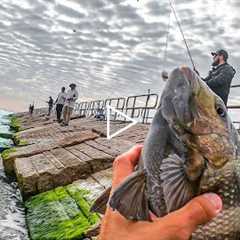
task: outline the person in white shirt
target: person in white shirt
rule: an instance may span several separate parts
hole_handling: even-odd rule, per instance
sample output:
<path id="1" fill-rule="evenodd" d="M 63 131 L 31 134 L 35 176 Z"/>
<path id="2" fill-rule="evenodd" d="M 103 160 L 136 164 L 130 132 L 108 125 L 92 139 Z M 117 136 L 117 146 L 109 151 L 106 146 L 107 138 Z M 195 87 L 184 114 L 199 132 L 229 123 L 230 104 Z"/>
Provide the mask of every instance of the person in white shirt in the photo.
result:
<path id="1" fill-rule="evenodd" d="M 65 88 L 66 87 L 62 87 L 61 90 L 61 92 L 59 93 L 57 98 L 55 102 L 56 106 L 57 121 L 60 123 L 61 121 L 61 116 L 62 112 L 66 97 Z"/>
<path id="2" fill-rule="evenodd" d="M 70 90 L 67 91 L 66 95 L 66 99 L 64 103 L 63 112 L 63 121 L 62 125 L 64 126 L 68 126 L 70 119 L 72 113 L 74 108 L 75 103 L 78 98 L 78 93 L 76 89 L 76 84 L 73 83 L 69 85 L 70 89 Z"/>

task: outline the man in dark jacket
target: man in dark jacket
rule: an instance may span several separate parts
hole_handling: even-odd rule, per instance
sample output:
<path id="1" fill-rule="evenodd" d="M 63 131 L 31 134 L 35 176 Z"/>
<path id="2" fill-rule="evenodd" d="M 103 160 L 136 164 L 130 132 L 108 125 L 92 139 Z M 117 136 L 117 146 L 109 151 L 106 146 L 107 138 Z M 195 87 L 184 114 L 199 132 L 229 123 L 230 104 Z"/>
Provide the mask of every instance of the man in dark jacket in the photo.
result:
<path id="1" fill-rule="evenodd" d="M 49 100 L 50 101 L 47 101 L 49 108 L 48 107 L 48 112 L 47 116 L 50 116 L 51 115 L 52 107 L 53 109 L 53 104 L 54 102 L 52 97 L 50 95 Z"/>
<path id="2" fill-rule="evenodd" d="M 212 69 L 209 73 L 207 77 L 203 79 L 212 90 L 214 92 L 219 96 L 221 97 L 225 104 L 226 105 L 227 105 L 228 97 L 230 90 L 231 83 L 236 71 L 235 70 L 232 66 L 227 63 L 228 55 L 228 53 L 224 50 L 222 49 L 215 52 L 210 53 L 213 57 Z"/>

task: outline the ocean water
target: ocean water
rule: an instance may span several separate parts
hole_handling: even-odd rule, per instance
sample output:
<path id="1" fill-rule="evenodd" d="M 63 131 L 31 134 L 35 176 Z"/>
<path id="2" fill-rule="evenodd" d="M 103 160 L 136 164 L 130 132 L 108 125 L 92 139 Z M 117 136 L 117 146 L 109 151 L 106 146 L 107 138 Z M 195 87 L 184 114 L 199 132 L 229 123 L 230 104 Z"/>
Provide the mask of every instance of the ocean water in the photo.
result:
<path id="1" fill-rule="evenodd" d="M 25 220 L 25 215 L 24 208 L 20 192 L 17 186 L 16 182 L 6 176 L 4 172 L 2 163 L 2 159 L 0 157 L 0 240 L 29 240 Z M 0 110 L 0 132 L 9 133 L 8 120 L 5 118 L 8 112 Z M 12 145 L 12 141 L 0 138 L 0 146 L 1 148 L 7 145 Z"/>
<path id="2" fill-rule="evenodd" d="M 2 110 L 0 110 L 0 133 L 9 133 L 9 127 L 8 125 L 9 121 L 6 117 L 9 112 Z M 2 148 L 6 145 L 7 146 L 12 144 L 12 141 L 8 139 L 5 139 L 0 137 L 0 148 Z"/>

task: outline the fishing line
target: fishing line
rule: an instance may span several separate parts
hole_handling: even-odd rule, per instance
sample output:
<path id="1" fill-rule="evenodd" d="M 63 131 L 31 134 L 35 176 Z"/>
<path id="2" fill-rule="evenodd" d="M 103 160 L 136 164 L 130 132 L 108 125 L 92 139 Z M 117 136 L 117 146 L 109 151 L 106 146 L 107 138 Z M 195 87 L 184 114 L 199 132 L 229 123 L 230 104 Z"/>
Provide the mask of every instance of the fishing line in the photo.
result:
<path id="1" fill-rule="evenodd" d="M 177 23 L 179 29 L 183 39 L 185 45 L 187 50 L 188 55 L 190 59 L 193 69 L 196 70 L 194 62 L 191 54 L 190 49 L 189 47 L 183 31 L 181 25 L 180 21 L 178 17 L 175 9 L 173 4 L 171 0 L 167 0 L 169 1 L 169 4 L 171 8 Z M 167 36 L 167 42 L 169 37 L 169 36 Z M 163 73 L 163 75 L 165 74 L 165 70 Z M 136 1 L 139 2 L 139 0 Z M 164 79 L 165 76 L 163 76 Z M 169 35 L 169 33 L 167 34 Z"/>
<path id="2" fill-rule="evenodd" d="M 170 31 L 171 21 L 171 17 L 172 11 L 170 11 L 169 16 L 169 20 L 167 30 L 166 40 L 164 52 L 163 59 L 163 67 L 162 76 L 162 80 L 165 81 L 168 79 L 168 73 L 165 69 L 167 61 L 168 53 L 168 46 Z"/>
<path id="3" fill-rule="evenodd" d="M 181 25 L 179 18 L 177 16 L 176 11 L 173 4 L 171 0 L 169 0 L 169 3 L 175 18 L 181 34 L 185 44 L 187 51 L 188 54 L 194 70 L 195 68 L 196 70 L 195 66 L 190 50 L 190 49 L 187 42 L 183 31 Z"/>
<path id="4" fill-rule="evenodd" d="M 171 20 L 171 13 L 172 13 L 170 10 L 169 16 L 169 20 L 167 30 L 166 40 L 164 49 L 163 64 L 163 69 L 165 69 L 166 64 L 168 56 L 168 45 L 170 32 Z"/>

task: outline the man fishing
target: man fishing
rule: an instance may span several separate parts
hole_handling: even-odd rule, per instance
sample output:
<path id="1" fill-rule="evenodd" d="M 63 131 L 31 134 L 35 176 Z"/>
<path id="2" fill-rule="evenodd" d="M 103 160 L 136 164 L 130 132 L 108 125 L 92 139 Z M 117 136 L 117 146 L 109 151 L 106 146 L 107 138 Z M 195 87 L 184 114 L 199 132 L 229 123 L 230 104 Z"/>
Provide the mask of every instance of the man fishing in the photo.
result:
<path id="1" fill-rule="evenodd" d="M 210 70 L 208 75 L 206 78 L 202 78 L 207 84 L 211 89 L 214 92 L 224 101 L 225 105 L 227 105 L 228 98 L 230 90 L 232 80 L 236 72 L 234 68 L 229 64 L 227 63 L 228 55 L 227 51 L 221 49 L 219 50 L 210 54 L 213 56 L 212 70 Z"/>
<path id="2" fill-rule="evenodd" d="M 30 104 L 29 107 L 29 113 L 31 117 L 32 117 L 34 109 L 34 104 Z"/>
<path id="3" fill-rule="evenodd" d="M 49 99 L 50 100 L 45 102 L 48 103 L 48 112 L 47 116 L 50 116 L 52 111 L 53 105 L 54 102 L 52 97 L 50 95 Z"/>

